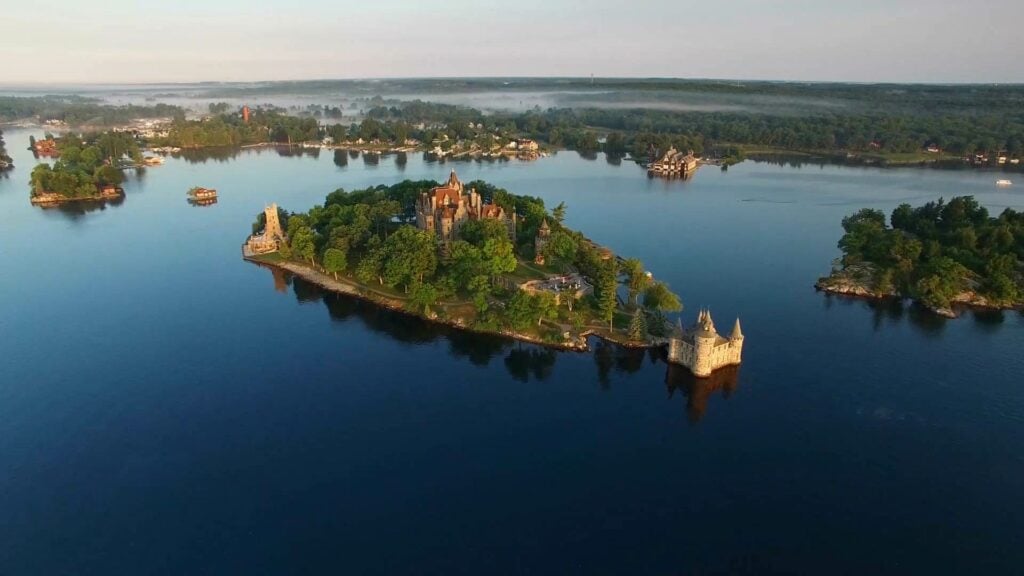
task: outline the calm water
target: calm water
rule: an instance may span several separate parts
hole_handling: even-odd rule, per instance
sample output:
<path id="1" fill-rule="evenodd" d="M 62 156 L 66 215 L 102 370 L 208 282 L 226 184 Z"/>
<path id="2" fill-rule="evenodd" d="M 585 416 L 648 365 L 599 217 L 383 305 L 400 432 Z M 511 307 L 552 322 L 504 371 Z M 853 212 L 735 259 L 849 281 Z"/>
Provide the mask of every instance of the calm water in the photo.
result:
<path id="1" fill-rule="evenodd" d="M 725 173 L 707 168 L 687 183 L 647 180 L 638 168 L 564 153 L 535 163 L 455 164 L 463 181 L 479 178 L 568 207 L 568 223 L 622 254 L 638 256 L 683 296 L 686 320 L 706 305 L 724 330 L 740 315 L 748 343 L 741 369 L 698 382 L 653 357 L 602 346 L 590 354 L 554 353 L 493 339 L 452 333 L 329 295 L 240 260 L 239 245 L 266 201 L 303 211 L 334 189 L 445 175 L 452 165 L 352 158 L 339 167 L 331 155 L 285 157 L 268 150 L 197 164 L 175 159 L 128 182 L 123 203 L 92 211 L 41 210 L 27 203 L 28 131 L 5 134 L 19 168 L 0 183 L 0 574 L 558 573 L 817 572 L 1016 572 L 1024 558 L 1024 384 L 1021 380 L 1024 322 L 1018 313 L 973 315 L 947 322 L 916 310 L 824 297 L 811 287 L 836 256 L 840 217 L 863 206 L 883 208 L 972 193 L 993 211 L 1024 205 L 1020 191 L 995 189 L 991 173 L 742 164 Z M 217 187 L 222 199 L 213 207 L 190 207 L 184 194 L 192 184 Z"/>

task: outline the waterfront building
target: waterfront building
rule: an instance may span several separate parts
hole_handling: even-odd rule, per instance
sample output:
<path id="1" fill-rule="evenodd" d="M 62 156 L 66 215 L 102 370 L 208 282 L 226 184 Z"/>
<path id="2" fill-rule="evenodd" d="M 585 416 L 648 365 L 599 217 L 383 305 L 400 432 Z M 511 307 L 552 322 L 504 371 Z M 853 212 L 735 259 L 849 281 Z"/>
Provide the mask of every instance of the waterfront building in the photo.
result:
<path id="1" fill-rule="evenodd" d="M 501 206 L 494 204 L 485 204 L 481 196 L 473 189 L 466 193 L 463 185 L 453 169 L 447 182 L 421 194 L 416 204 L 416 218 L 418 228 L 434 232 L 443 245 L 456 240 L 459 227 L 468 220 L 493 219 L 501 221 L 508 227 L 510 236 L 514 238 L 514 216 L 507 215 Z"/>
<path id="2" fill-rule="evenodd" d="M 685 178 L 691 176 L 696 170 L 698 166 L 698 160 L 694 155 L 692 149 L 685 154 L 670 146 L 668 151 L 658 160 L 648 166 L 648 173 L 652 175 L 663 176 L 676 176 Z"/>
<path id="3" fill-rule="evenodd" d="M 246 246 L 247 251 L 253 254 L 263 254 L 277 251 L 283 243 L 287 241 L 287 237 L 282 228 L 280 222 L 278 215 L 278 208 L 276 204 L 271 204 L 265 208 L 264 212 L 265 216 L 265 226 L 261 233 L 252 235 L 247 239 Z"/>
<path id="4" fill-rule="evenodd" d="M 668 349 L 668 361 L 685 366 L 698 377 L 710 376 L 714 371 L 727 366 L 740 365 L 744 338 L 737 318 L 732 332 L 728 338 L 721 337 L 716 330 L 709 310 L 700 310 L 696 324 L 692 328 L 686 329 L 680 324 L 669 338 Z"/>

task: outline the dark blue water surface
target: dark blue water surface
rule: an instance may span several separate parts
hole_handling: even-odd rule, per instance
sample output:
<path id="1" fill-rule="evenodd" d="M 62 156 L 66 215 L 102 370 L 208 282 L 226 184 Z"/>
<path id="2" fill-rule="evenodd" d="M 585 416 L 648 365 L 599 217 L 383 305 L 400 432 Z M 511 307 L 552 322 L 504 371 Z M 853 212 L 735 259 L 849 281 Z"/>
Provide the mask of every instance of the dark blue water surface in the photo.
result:
<path id="1" fill-rule="evenodd" d="M 724 330 L 740 315 L 747 341 L 742 368 L 697 381 L 653 356 L 596 344 L 593 353 L 556 353 L 492 338 L 452 332 L 335 296 L 240 260 L 240 245 L 265 202 L 303 211 L 335 189 L 445 176 L 452 164 L 352 158 L 339 167 L 331 153 L 287 157 L 269 149 L 196 164 L 177 158 L 128 181 L 124 202 L 97 210 L 40 209 L 28 203 L 28 130 L 5 133 L 18 168 L 0 183 L 0 574 L 387 574 L 790 572 L 805 573 L 1015 573 L 1024 559 L 1024 321 L 1019 313 L 970 314 L 948 322 L 915 309 L 825 297 L 811 288 L 837 255 L 840 217 L 856 210 L 972 193 L 992 211 L 1024 206 L 1019 190 L 996 190 L 992 173 L 743 164 L 724 172 L 706 167 L 690 182 L 648 180 L 638 167 L 564 153 L 532 163 L 454 163 L 463 181 L 481 178 L 520 193 L 568 204 L 568 223 L 623 254 L 637 256 L 683 296 L 688 321 L 699 307 L 709 307 Z M 220 202 L 204 209 L 187 205 L 185 192 L 193 184 L 219 188 Z"/>

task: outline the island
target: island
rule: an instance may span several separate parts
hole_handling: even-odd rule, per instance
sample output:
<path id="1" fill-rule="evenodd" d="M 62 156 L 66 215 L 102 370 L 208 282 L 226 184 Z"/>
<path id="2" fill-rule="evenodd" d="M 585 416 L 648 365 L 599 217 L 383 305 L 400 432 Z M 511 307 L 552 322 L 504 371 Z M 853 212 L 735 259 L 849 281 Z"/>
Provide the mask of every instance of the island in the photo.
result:
<path id="1" fill-rule="evenodd" d="M 887 222 L 883 212 L 873 209 L 864 209 L 842 220 L 844 233 L 838 245 L 843 254 L 830 275 L 819 279 L 815 287 L 826 292 L 870 298 L 909 298 L 946 317 L 956 317 L 958 307 L 973 307 L 993 309 L 1020 309 L 1024 304 L 1024 282 L 1021 258 L 1024 254 L 1024 214 L 1007 208 L 997 217 L 993 217 L 970 195 L 945 202 L 941 199 L 916 208 L 904 203 L 895 209 Z"/>
<path id="2" fill-rule="evenodd" d="M 136 159 L 141 156 L 138 144 L 131 135 L 118 132 L 106 132 L 101 134 L 87 135 L 67 134 L 59 138 L 50 137 L 33 143 L 34 147 L 43 142 L 50 142 L 44 147 L 57 157 L 52 167 L 45 163 L 39 164 L 31 171 L 30 184 L 31 189 L 30 202 L 39 205 L 52 205 L 67 202 L 102 201 L 120 198 L 125 194 L 120 186 L 124 178 L 121 168 L 128 157 Z"/>
<path id="3" fill-rule="evenodd" d="M 549 211 L 541 198 L 516 195 L 481 180 L 463 184 L 453 170 L 446 182 L 410 181 L 353 191 L 336 190 L 306 213 L 291 213 L 271 204 L 258 216 L 242 249 L 244 259 L 290 272 L 327 289 L 466 330 L 497 334 L 559 349 L 588 350 L 588 335 L 633 348 L 667 348 L 666 358 L 703 378 L 722 367 L 740 364 L 743 339 L 738 320 L 728 339 L 717 334 L 709 311 L 701 310 L 693 327 L 673 326 L 665 314 L 682 310 L 680 299 L 664 282 L 657 281 L 638 259 L 620 257 L 564 224 L 566 205 L 560 204 Z"/>

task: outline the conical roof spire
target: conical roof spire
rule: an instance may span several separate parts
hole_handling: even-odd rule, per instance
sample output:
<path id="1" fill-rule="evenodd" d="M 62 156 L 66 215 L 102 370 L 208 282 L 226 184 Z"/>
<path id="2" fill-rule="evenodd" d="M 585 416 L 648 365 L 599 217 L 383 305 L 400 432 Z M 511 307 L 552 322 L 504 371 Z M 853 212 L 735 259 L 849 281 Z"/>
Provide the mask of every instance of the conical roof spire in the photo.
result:
<path id="1" fill-rule="evenodd" d="M 734 340 L 743 337 L 740 322 L 737 316 L 731 335 L 730 333 L 730 339 Z"/>

